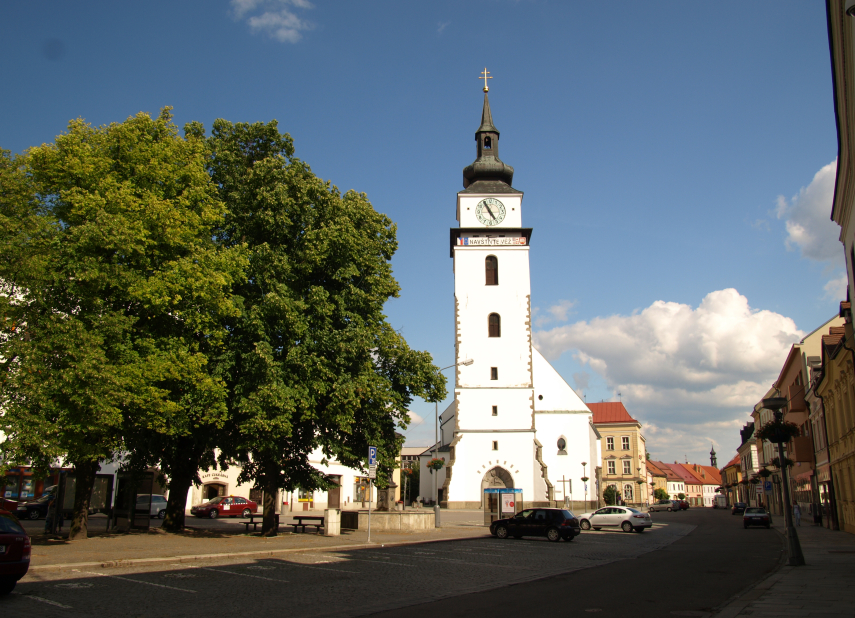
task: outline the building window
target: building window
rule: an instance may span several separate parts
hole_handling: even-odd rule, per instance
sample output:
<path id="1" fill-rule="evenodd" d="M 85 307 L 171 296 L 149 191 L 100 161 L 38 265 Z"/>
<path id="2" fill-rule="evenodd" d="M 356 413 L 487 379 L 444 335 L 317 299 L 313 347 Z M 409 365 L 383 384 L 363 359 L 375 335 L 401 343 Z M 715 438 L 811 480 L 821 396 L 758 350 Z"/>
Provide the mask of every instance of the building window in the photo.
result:
<path id="1" fill-rule="evenodd" d="M 496 256 L 486 256 L 485 261 L 486 285 L 498 285 L 498 260 Z"/>
<path id="2" fill-rule="evenodd" d="M 612 437 L 607 437 L 606 440 L 606 446 L 607 450 L 614 450 L 614 438 Z"/>
<path id="3" fill-rule="evenodd" d="M 492 450 L 497 451 L 498 449 L 498 441 L 492 441 Z"/>
<path id="4" fill-rule="evenodd" d="M 493 407 L 492 405 L 492 416 L 497 416 L 498 414 L 498 406 L 494 405 Z"/>
<path id="5" fill-rule="evenodd" d="M 488 336 L 492 338 L 493 337 L 501 337 L 501 323 L 499 314 L 491 313 L 488 319 Z"/>
<path id="6" fill-rule="evenodd" d="M 633 489 L 631 484 L 625 484 L 624 487 L 623 499 L 626 501 L 633 501 Z"/>
<path id="7" fill-rule="evenodd" d="M 498 380 L 498 368 L 496 367 L 491 367 L 491 380 Z"/>
<path id="8" fill-rule="evenodd" d="M 622 443 L 622 450 L 630 450 L 630 442 L 629 437 L 625 436 L 624 435 L 621 439 Z"/>
<path id="9" fill-rule="evenodd" d="M 629 460 L 625 460 L 621 463 L 623 463 L 623 475 L 627 475 L 631 474 L 631 463 Z"/>
<path id="10" fill-rule="evenodd" d="M 612 475 L 616 474 L 616 470 L 615 461 L 608 461 L 607 464 L 607 473 L 611 475 Z"/>
<path id="11" fill-rule="evenodd" d="M 490 149 L 492 148 L 491 141 L 491 137 L 489 136 L 485 136 L 484 141 L 484 149 Z"/>

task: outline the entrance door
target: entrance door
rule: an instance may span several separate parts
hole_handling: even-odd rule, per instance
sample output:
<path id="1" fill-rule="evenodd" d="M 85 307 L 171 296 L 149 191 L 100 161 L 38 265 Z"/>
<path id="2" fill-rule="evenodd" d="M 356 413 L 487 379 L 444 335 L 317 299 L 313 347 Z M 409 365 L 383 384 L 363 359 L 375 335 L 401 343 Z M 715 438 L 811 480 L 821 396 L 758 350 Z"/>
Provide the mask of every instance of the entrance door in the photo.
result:
<path id="1" fill-rule="evenodd" d="M 335 483 L 334 487 L 328 490 L 328 503 L 327 508 L 335 508 L 337 509 L 341 507 L 340 503 L 341 493 L 341 475 L 332 475 L 328 478 Z"/>
<path id="2" fill-rule="evenodd" d="M 217 483 L 212 483 L 204 486 L 204 498 L 206 502 L 214 498 L 224 496 L 226 488 L 225 485 Z"/>

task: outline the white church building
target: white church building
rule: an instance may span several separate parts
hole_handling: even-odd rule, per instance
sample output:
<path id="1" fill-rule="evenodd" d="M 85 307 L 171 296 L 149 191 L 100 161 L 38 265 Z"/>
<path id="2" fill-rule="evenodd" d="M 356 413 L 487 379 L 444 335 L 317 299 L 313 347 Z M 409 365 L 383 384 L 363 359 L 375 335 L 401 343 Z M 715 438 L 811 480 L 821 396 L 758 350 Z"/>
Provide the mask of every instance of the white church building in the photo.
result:
<path id="1" fill-rule="evenodd" d="M 481 125 L 476 132 L 477 159 L 463 170 L 463 190 L 457 194 L 457 228 L 451 228 L 450 245 L 454 276 L 455 362 L 472 359 L 472 364 L 455 366 L 454 401 L 440 416 L 441 435 L 437 455 L 446 465 L 436 473 L 426 469 L 435 447 L 421 455 L 420 492 L 425 502 L 434 499 L 434 474 L 437 478 L 439 504 L 450 509 L 482 508 L 484 488 L 521 488 L 524 506 L 572 505 L 582 509 L 584 500 L 596 507 L 600 444 L 590 409 L 532 344 L 529 254 L 533 229 L 523 227 L 522 213 L 523 193 L 512 187 L 513 169 L 498 158 L 499 132 L 493 124 L 486 86 Z"/>

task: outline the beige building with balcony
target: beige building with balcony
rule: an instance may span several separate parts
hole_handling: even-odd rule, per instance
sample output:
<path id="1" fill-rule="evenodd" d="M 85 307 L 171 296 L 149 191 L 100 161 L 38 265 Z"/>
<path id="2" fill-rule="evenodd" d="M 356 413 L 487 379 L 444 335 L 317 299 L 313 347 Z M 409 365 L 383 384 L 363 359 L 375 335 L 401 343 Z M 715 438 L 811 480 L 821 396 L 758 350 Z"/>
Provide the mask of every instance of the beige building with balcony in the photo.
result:
<path id="1" fill-rule="evenodd" d="M 629 415 L 622 402 L 602 402 L 586 404 L 593 414 L 593 424 L 601 437 L 602 465 L 602 478 L 600 497 L 604 488 L 611 485 L 618 491 L 625 502 L 632 505 L 644 505 L 649 504 L 652 492 L 647 477 L 646 441 L 641 432 L 641 423 Z"/>

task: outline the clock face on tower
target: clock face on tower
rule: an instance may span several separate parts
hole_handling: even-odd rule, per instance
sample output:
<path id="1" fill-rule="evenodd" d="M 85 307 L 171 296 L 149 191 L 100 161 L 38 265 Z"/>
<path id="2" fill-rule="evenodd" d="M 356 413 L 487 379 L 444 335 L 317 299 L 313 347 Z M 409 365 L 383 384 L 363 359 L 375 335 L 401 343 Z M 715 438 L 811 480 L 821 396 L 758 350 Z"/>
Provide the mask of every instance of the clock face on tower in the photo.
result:
<path id="1" fill-rule="evenodd" d="M 490 226 L 496 225 L 500 223 L 504 220 L 506 213 L 505 207 L 499 199 L 491 198 L 485 198 L 478 203 L 476 207 L 476 216 L 479 222 L 485 225 Z"/>

